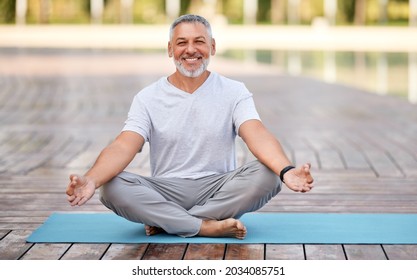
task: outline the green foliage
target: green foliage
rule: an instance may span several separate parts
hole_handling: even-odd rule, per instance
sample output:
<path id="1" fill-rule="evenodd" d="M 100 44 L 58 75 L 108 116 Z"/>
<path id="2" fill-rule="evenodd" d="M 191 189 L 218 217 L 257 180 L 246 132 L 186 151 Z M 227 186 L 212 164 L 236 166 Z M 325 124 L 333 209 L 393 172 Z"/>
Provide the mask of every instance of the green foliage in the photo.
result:
<path id="1" fill-rule="evenodd" d="M 42 6 L 42 0 L 27 0 L 28 5 L 27 18 L 27 23 L 34 23 L 47 22 L 52 24 L 57 23 L 64 23 L 73 24 L 90 22 L 90 0 L 46 0 Z M 161 23 L 166 23 L 165 8 L 166 0 L 134 0 L 131 12 L 134 23 L 154 24 Z M 384 24 L 407 24 L 409 13 L 409 0 L 388 0 L 388 4 L 386 8 L 386 22 L 384 18 Z M 243 6 L 244 0 L 217 0 L 216 12 L 225 16 L 230 24 L 243 24 Z M 299 0 L 299 10 L 300 22 L 303 24 L 310 24 L 315 17 L 323 17 L 324 0 Z M 355 5 L 358 0 L 336 0 L 338 9 L 337 14 L 337 24 L 352 24 L 355 17 Z M 121 0 L 104 0 L 104 6 L 103 23 L 108 23 L 117 24 L 122 22 L 121 15 Z M 0 23 L 15 23 L 15 16 L 16 0 L 0 0 Z M 380 24 L 381 9 L 379 0 L 366 0 L 366 16 L 367 24 Z M 261 24 L 271 24 L 271 0 L 258 0 L 258 7 L 257 22 Z M 193 12 L 205 0 L 180 0 L 180 14 Z M 287 12 L 287 5 L 289 0 L 281 0 L 283 4 L 283 13 Z"/>
<path id="2" fill-rule="evenodd" d="M 0 23 L 13 23 L 15 20 L 15 11 L 16 7 L 15 5 L 16 1 L 14 0 L 0 0 Z"/>
<path id="3" fill-rule="evenodd" d="M 355 1 L 338 0 L 338 11 L 339 17 L 340 17 L 342 22 L 345 22 L 352 23 L 354 19 L 355 11 Z"/>
<path id="4" fill-rule="evenodd" d="M 266 0 L 258 0 L 258 8 L 257 21 L 260 23 L 269 23 L 271 22 L 270 18 L 271 2 L 272 1 Z"/>
<path id="5" fill-rule="evenodd" d="M 191 4 L 191 0 L 183 0 L 181 1 L 180 10 L 180 15 L 189 13 L 189 9 Z"/>

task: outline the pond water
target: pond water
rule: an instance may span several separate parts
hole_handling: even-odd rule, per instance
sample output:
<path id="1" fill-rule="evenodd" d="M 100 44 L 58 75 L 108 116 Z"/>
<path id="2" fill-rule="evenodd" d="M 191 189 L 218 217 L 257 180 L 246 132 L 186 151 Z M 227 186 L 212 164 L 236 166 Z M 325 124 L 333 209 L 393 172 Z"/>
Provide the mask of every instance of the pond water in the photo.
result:
<path id="1" fill-rule="evenodd" d="M 228 50 L 221 54 L 222 56 L 241 60 L 250 60 L 275 66 L 283 72 L 292 75 L 301 75 L 316 78 L 331 83 L 339 83 L 355 87 L 378 94 L 385 95 L 394 95 L 406 99 L 412 103 L 417 104 L 417 53 L 350 52 L 318 51 L 294 51 L 272 50 L 274 51 L 262 50 L 257 51 L 251 50 Z"/>

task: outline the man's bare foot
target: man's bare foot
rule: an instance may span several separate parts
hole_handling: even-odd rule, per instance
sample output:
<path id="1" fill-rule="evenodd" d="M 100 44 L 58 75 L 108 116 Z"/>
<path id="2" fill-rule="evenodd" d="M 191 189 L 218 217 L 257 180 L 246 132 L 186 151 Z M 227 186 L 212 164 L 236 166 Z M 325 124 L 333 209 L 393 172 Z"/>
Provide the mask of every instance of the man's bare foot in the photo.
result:
<path id="1" fill-rule="evenodd" d="M 145 225 L 145 232 L 147 236 L 155 235 L 161 233 L 165 232 L 162 228 L 154 226 Z"/>
<path id="2" fill-rule="evenodd" d="M 198 234 L 199 236 L 214 237 L 233 237 L 239 239 L 244 239 L 247 232 L 246 228 L 242 222 L 232 218 L 218 221 L 216 220 L 203 220 L 200 230 Z"/>

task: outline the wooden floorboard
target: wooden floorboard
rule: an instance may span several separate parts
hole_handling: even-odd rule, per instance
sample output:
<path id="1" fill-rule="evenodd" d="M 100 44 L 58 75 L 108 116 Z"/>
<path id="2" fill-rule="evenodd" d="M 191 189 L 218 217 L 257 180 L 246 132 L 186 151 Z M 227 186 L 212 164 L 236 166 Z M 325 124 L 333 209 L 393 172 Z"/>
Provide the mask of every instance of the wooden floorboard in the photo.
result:
<path id="1" fill-rule="evenodd" d="M 68 50 L 55 51 L 53 56 L 47 51 L 34 50 L 10 51 L 5 54 L 0 48 L 0 66 L 3 60 L 13 61 L 15 72 L 9 72 L 8 68 L 0 68 L 0 259 L 5 260 L 201 260 L 407 260 L 417 260 L 417 245 L 291 244 L 84 244 L 59 243 L 55 244 L 27 243 L 26 238 L 54 212 L 108 212 L 95 195 L 84 207 L 69 207 L 64 194 L 69 174 L 85 172 L 94 162 L 99 152 L 115 137 L 122 127 L 133 97 L 139 90 L 166 73 L 161 70 L 150 73 L 118 71 L 124 66 L 113 62 L 119 57 L 140 63 L 143 55 L 139 53 L 112 53 L 109 61 L 109 53 L 98 51 L 82 51 L 70 57 L 81 57 L 68 66 Z M 263 122 L 281 141 L 290 158 L 297 164 L 311 162 L 316 183 L 313 191 L 307 194 L 294 193 L 285 189 L 260 210 L 264 212 L 313 213 L 417 213 L 417 106 L 395 97 L 380 96 L 336 84 L 327 84 L 307 78 L 273 74 L 267 69 L 241 75 L 238 67 L 228 76 L 243 81 L 254 95 L 254 99 Z M 149 146 L 145 146 L 128 167 L 129 171 L 150 175 Z M 242 164 L 254 158 L 242 141 L 237 139 L 237 163 Z M 27 61 L 40 61 L 47 56 L 50 63 L 40 63 L 32 74 L 25 70 Z M 114 63 L 107 69 L 90 68 L 92 58 Z M 231 68 L 226 60 L 210 66 L 217 72 Z M 154 55 L 157 64 L 169 63 L 164 56 Z M 68 67 L 77 67 L 77 72 L 70 71 Z"/>
<path id="2" fill-rule="evenodd" d="M 307 244 L 309 245 L 305 245 L 305 249 L 306 259 L 309 260 L 345 260 L 346 258 L 344 251 L 344 249 L 342 245 L 332 244 Z"/>
<path id="3" fill-rule="evenodd" d="M 265 259 L 270 260 L 305 260 L 305 252 L 303 244 L 267 244 L 266 246 Z"/>
<path id="4" fill-rule="evenodd" d="M 183 259 L 186 260 L 223 260 L 225 254 L 226 244 L 189 244 L 186 252 Z"/>
<path id="5" fill-rule="evenodd" d="M 344 245 L 345 253 L 346 251 L 346 256 L 348 260 L 385 260 L 388 258 L 387 257 L 382 246 L 380 245 L 354 245 L 348 244 L 350 245 Z"/>
<path id="6" fill-rule="evenodd" d="M 1 239 L 0 244 L 0 260 L 17 260 L 21 258 L 27 251 L 27 250 L 34 245 L 25 241 L 26 239 L 32 231 L 30 230 L 14 230 L 9 233 L 3 238 Z"/>
<path id="7" fill-rule="evenodd" d="M 384 250 L 386 254 L 390 260 L 416 260 L 417 258 L 417 245 L 383 245 Z"/>
<path id="8" fill-rule="evenodd" d="M 265 258 L 265 245 L 263 244 L 227 244 L 226 251 L 224 259 L 227 260 L 264 260 Z"/>
<path id="9" fill-rule="evenodd" d="M 102 258 L 102 260 L 138 260 L 142 259 L 148 247 L 148 244 L 112 244 L 108 249 Z M 160 256 L 161 257 L 165 257 L 164 251 Z"/>
<path id="10" fill-rule="evenodd" d="M 85 244 L 75 243 L 77 244 L 72 244 L 71 246 L 60 259 L 63 260 L 100 260 L 105 254 L 110 245 L 111 244 Z"/>
<path id="11" fill-rule="evenodd" d="M 187 249 L 187 244 L 149 244 L 147 249 L 146 252 L 142 258 L 144 260 L 156 260 L 160 259 L 169 260 L 181 260 L 183 257 Z"/>

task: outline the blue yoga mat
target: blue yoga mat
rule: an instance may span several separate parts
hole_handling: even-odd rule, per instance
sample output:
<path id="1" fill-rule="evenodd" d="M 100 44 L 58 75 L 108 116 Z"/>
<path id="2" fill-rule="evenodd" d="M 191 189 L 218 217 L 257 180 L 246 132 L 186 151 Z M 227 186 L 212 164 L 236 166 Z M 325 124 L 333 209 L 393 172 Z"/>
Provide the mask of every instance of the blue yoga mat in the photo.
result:
<path id="1" fill-rule="evenodd" d="M 146 237 L 143 225 L 128 221 L 112 213 L 77 214 L 59 213 L 54 213 L 47 219 L 45 223 L 36 230 L 28 237 L 27 241 L 35 243 L 241 243 L 304 244 L 417 244 L 417 214 L 321 214 L 311 213 L 307 214 L 283 213 L 254 213 L 246 214 L 240 219 L 246 226 L 248 231 L 247 236 L 243 241 L 233 238 L 212 238 L 200 237 L 184 238 L 173 235 L 161 234 Z"/>

